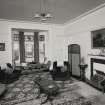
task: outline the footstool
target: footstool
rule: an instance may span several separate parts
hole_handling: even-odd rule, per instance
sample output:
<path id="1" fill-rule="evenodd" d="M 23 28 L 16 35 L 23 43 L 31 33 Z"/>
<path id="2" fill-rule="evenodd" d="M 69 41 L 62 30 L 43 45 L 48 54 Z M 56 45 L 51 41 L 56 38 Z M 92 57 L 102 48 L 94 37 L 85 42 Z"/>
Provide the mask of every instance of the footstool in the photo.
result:
<path id="1" fill-rule="evenodd" d="M 47 99 L 43 102 L 42 103 L 42 104 L 46 102 L 48 101 L 46 100 L 51 100 L 51 96 L 53 96 L 57 94 L 59 89 L 58 85 L 52 80 L 44 79 L 46 78 L 36 77 L 35 79 L 35 83 L 39 86 L 40 90 L 40 92 L 42 92 L 46 94 L 47 95 Z"/>

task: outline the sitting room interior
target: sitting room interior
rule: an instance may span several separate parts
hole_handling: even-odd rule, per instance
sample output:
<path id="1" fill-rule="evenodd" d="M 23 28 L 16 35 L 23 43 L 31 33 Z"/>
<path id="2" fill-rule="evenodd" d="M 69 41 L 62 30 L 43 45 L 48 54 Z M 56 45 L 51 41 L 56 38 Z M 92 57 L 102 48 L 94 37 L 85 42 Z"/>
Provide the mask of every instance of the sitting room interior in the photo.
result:
<path id="1" fill-rule="evenodd" d="M 105 105 L 105 0 L 25 0 L 0 0 L 0 105 Z"/>

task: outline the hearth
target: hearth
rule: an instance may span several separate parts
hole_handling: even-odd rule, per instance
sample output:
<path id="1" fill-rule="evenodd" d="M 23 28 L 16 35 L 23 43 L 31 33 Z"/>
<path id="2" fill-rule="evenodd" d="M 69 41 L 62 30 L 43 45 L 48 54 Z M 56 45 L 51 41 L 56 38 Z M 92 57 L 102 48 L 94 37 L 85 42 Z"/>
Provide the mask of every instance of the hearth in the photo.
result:
<path id="1" fill-rule="evenodd" d="M 91 78 L 94 77 L 92 76 L 98 72 L 99 73 L 103 73 L 104 75 L 105 71 L 105 59 L 101 59 L 91 58 Z"/>
<path id="2" fill-rule="evenodd" d="M 105 78 L 105 60 L 103 59 L 101 59 L 91 58 L 90 62 L 91 60 L 91 74 L 90 81 L 91 85 L 99 89 L 103 89 L 102 85 L 101 87 L 101 83 Z"/>

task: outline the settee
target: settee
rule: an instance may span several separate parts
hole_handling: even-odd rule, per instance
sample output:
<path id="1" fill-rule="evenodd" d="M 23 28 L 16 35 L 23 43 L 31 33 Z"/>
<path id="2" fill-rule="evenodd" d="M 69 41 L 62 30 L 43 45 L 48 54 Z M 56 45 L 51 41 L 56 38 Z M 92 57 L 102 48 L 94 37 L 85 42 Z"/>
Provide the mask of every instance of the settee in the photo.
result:
<path id="1" fill-rule="evenodd" d="M 50 65 L 51 65 L 51 61 L 48 61 L 46 64 L 42 63 L 37 63 L 31 62 L 26 65 L 28 66 L 21 67 L 22 72 L 20 73 L 23 74 L 27 74 L 36 72 L 49 71 Z M 17 67 L 16 66 L 16 68 L 17 68 Z"/>

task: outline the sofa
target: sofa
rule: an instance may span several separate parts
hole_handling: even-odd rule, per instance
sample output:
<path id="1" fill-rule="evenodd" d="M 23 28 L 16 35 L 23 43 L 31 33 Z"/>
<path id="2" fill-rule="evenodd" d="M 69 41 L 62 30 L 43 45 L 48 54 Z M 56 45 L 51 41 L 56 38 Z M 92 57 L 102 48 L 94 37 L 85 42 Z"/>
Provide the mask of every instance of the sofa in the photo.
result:
<path id="1" fill-rule="evenodd" d="M 45 71 L 43 72 L 49 71 L 50 65 L 51 65 L 51 61 L 49 61 L 45 64 L 43 63 L 39 63 L 31 62 L 26 65 L 28 66 L 21 67 L 22 72 L 20 73 L 23 74 L 27 74 L 31 73 L 40 72 Z"/>

